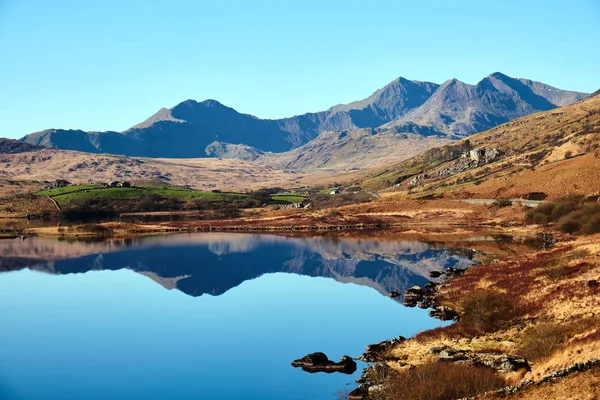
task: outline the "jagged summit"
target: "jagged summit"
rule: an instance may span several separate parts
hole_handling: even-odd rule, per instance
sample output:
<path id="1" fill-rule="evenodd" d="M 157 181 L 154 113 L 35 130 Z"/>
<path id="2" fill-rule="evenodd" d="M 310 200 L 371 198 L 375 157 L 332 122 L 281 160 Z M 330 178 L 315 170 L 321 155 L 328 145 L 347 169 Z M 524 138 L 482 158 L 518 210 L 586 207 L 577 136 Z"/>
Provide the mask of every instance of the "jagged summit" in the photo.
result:
<path id="1" fill-rule="evenodd" d="M 121 154 L 133 156 L 185 158 L 202 157 L 215 153 L 206 149 L 213 142 L 221 143 L 220 149 L 227 149 L 229 144 L 256 148 L 260 152 L 283 152 L 306 144 L 324 132 L 376 128 L 380 131 L 390 129 L 397 133 L 411 133 L 458 138 L 473 134 L 525 115 L 573 103 L 587 97 L 588 94 L 561 90 L 545 84 L 525 79 L 516 79 L 495 71 L 474 86 L 455 79 L 449 80 L 440 85 L 432 82 L 414 81 L 399 77 L 362 100 L 334 106 L 324 111 L 275 120 L 261 119 L 251 115 L 241 113 L 213 99 L 198 101 L 188 99 L 169 109 L 163 108 L 144 121 L 123 132 L 87 132 L 79 130 L 52 129 L 28 135 L 21 140 L 31 144 L 87 152 Z"/>

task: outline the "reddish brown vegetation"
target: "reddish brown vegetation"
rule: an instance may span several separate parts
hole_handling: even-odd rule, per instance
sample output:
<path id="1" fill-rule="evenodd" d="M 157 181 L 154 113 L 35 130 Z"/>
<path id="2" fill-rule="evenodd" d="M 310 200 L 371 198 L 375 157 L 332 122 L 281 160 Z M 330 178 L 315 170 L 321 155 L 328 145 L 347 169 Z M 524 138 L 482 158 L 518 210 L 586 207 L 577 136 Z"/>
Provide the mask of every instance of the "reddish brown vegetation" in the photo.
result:
<path id="1" fill-rule="evenodd" d="M 439 362 L 431 362 L 391 376 L 389 380 L 385 385 L 385 390 L 375 399 L 384 400 L 454 400 L 460 398 L 469 397 L 483 392 L 501 388 L 505 385 L 505 380 L 490 368 L 456 364 L 450 364 Z"/>

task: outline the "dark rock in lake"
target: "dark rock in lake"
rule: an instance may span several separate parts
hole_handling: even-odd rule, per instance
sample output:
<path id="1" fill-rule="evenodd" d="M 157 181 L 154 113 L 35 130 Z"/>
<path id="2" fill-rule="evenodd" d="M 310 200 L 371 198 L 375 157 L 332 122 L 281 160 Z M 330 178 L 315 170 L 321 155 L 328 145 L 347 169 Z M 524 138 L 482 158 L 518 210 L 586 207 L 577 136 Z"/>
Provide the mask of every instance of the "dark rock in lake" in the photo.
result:
<path id="1" fill-rule="evenodd" d="M 429 274 L 430 277 L 433 278 L 438 278 L 444 273 L 441 271 L 430 271 Z"/>
<path id="2" fill-rule="evenodd" d="M 445 270 L 446 277 L 449 279 L 463 274 L 466 270 L 465 268 L 458 268 L 450 267 Z"/>
<path id="3" fill-rule="evenodd" d="M 448 321 L 452 320 L 457 321 L 460 317 L 458 313 L 448 307 L 444 306 L 440 306 L 430 311 L 429 314 L 432 317 L 439 319 L 443 321 Z"/>
<path id="4" fill-rule="evenodd" d="M 295 360 L 290 364 L 295 367 L 300 367 L 305 371 L 312 373 L 317 372 L 325 372 L 329 373 L 336 372 L 351 374 L 355 372 L 357 368 L 356 362 L 350 356 L 343 356 L 338 363 L 331 361 L 323 352 L 315 352 L 305 356 L 301 359 Z"/>
<path id="5" fill-rule="evenodd" d="M 418 286 L 413 286 L 405 291 L 404 296 L 404 305 L 408 307 L 414 307 L 418 304 L 417 303 L 423 300 L 424 292 L 422 288 Z"/>

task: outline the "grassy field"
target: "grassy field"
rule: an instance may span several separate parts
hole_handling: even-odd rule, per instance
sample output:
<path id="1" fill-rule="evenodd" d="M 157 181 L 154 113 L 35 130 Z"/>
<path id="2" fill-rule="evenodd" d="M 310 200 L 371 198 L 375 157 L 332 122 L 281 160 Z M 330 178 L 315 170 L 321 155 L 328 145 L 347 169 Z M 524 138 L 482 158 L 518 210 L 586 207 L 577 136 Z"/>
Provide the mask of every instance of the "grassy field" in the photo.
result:
<path id="1" fill-rule="evenodd" d="M 271 198 L 275 201 L 285 202 L 290 203 L 299 203 L 306 199 L 306 197 L 298 195 L 290 194 L 286 194 L 284 195 L 272 195 Z"/>
<path id="2" fill-rule="evenodd" d="M 38 196 L 48 196 L 55 200 L 61 207 L 69 204 L 80 203 L 90 199 L 127 200 L 139 200 L 150 194 L 157 195 L 166 198 L 170 198 L 180 200 L 188 200 L 196 198 L 202 198 L 210 200 L 232 201 L 245 199 L 249 195 L 241 193 L 215 192 L 200 191 L 171 186 L 162 186 L 144 185 L 133 187 L 102 187 L 95 185 L 76 185 L 59 188 L 42 190 L 35 193 Z M 272 195 L 272 200 L 277 202 L 294 203 L 299 203 L 306 198 L 293 194 L 289 195 Z"/>

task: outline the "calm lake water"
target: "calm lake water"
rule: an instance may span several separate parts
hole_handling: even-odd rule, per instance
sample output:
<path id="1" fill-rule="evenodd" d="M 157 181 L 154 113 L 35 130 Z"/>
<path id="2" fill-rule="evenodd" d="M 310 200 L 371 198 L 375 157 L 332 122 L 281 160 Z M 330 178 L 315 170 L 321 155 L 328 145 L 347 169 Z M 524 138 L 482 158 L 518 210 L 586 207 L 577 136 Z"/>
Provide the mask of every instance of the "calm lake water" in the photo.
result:
<path id="1" fill-rule="evenodd" d="M 466 267 L 472 262 L 461 253 L 419 242 L 383 242 L 353 239 L 291 238 L 263 235 L 205 233 L 142 238 L 123 241 L 88 243 L 39 238 L 0 241 L 0 400 L 178 399 L 335 399 L 336 392 L 353 389 L 363 363 L 354 375 L 308 373 L 290 366 L 292 360 L 320 350 L 336 361 L 343 355 L 359 356 L 368 344 L 400 335 L 409 336 L 442 323 L 428 317 L 425 310 L 406 308 L 386 295 L 389 291 L 426 283 L 429 271 L 453 266 Z"/>

